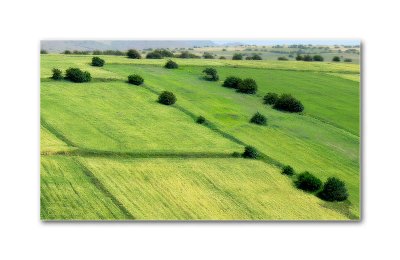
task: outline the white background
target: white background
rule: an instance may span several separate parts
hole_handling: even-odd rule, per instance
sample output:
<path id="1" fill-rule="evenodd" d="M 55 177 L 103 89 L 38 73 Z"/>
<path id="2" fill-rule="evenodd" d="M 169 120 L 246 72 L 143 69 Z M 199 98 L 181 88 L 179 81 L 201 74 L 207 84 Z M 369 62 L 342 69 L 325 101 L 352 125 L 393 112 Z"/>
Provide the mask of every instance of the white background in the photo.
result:
<path id="1" fill-rule="evenodd" d="M 394 1 L 351 1 L 347 0 L 325 1 L 318 0 L 286 1 L 281 0 L 269 1 L 219 1 L 215 0 L 183 1 L 118 1 L 22 1 L 15 0 L 0 2 L 0 79 L 0 259 L 213 259 L 377 259 L 399 259 L 399 196 L 400 175 L 399 166 L 399 74 L 399 9 Z M 162 223 L 42 224 L 39 219 L 39 44 L 42 39 L 105 39 L 174 39 L 285 38 L 360 38 L 363 44 L 363 199 L 362 222 L 345 224 L 297 223 Z"/>

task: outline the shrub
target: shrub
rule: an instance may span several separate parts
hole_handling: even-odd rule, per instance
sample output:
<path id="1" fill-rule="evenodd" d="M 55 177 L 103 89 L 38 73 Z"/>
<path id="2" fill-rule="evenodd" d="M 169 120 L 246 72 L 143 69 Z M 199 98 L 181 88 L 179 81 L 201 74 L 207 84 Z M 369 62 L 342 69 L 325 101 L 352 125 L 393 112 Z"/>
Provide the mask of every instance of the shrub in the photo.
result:
<path id="1" fill-rule="evenodd" d="M 252 60 L 252 57 L 249 56 L 244 59 L 246 60 Z"/>
<path id="2" fill-rule="evenodd" d="M 55 80 L 61 80 L 63 78 L 62 75 L 62 71 L 60 69 L 54 68 L 52 70 L 53 74 L 51 78 Z"/>
<path id="3" fill-rule="evenodd" d="M 234 152 L 233 151 L 232 156 L 238 158 L 242 156 L 243 155 L 238 152 Z"/>
<path id="4" fill-rule="evenodd" d="M 310 173 L 306 171 L 306 172 L 300 174 L 295 182 L 296 187 L 303 190 L 311 192 L 313 192 L 317 191 L 321 188 L 322 184 L 321 180 L 316 177 Z"/>
<path id="5" fill-rule="evenodd" d="M 91 81 L 91 76 L 89 72 L 80 70 L 79 68 L 70 68 L 66 70 L 66 76 L 65 78 L 73 82 L 79 83 L 83 82 L 87 82 Z"/>
<path id="6" fill-rule="evenodd" d="M 136 85 L 140 85 L 143 84 L 144 80 L 140 75 L 134 74 L 133 75 L 129 75 L 128 78 L 128 83 Z"/>
<path id="7" fill-rule="evenodd" d="M 266 94 L 263 99 L 264 100 L 264 104 L 270 105 L 274 105 L 278 99 L 278 94 L 269 92 L 269 93 Z"/>
<path id="8" fill-rule="evenodd" d="M 243 59 L 243 55 L 239 53 L 235 53 L 232 58 L 232 60 L 242 60 Z"/>
<path id="9" fill-rule="evenodd" d="M 254 114 L 250 121 L 250 123 L 252 123 L 260 125 L 266 125 L 267 123 L 267 118 L 263 115 L 258 112 Z"/>
<path id="10" fill-rule="evenodd" d="M 246 146 L 243 154 L 241 155 L 245 158 L 257 159 L 255 158 L 259 157 L 259 153 L 258 152 L 254 147 L 250 146 Z"/>
<path id="11" fill-rule="evenodd" d="M 105 61 L 102 59 L 98 57 L 93 57 L 92 60 L 92 66 L 95 66 L 100 67 L 104 66 Z"/>
<path id="12" fill-rule="evenodd" d="M 214 59 L 214 56 L 210 53 L 206 52 L 203 54 L 203 58 L 206 59 Z"/>
<path id="13" fill-rule="evenodd" d="M 248 78 L 241 81 L 237 90 L 238 92 L 248 94 L 252 94 L 256 93 L 257 89 L 257 85 L 254 79 Z"/>
<path id="14" fill-rule="evenodd" d="M 313 57 L 313 61 L 322 61 L 325 59 L 320 55 L 314 55 Z"/>
<path id="15" fill-rule="evenodd" d="M 168 60 L 165 65 L 164 67 L 168 69 L 176 69 L 178 68 L 178 64 L 175 62 L 171 60 Z"/>
<path id="16" fill-rule="evenodd" d="M 291 176 L 295 174 L 294 170 L 291 166 L 287 165 L 283 167 L 282 170 L 282 174 L 288 175 Z"/>
<path id="17" fill-rule="evenodd" d="M 224 56 L 220 56 L 219 59 L 225 60 L 227 58 Z"/>
<path id="18" fill-rule="evenodd" d="M 262 57 L 261 56 L 257 54 L 253 54 L 251 57 L 252 60 L 262 60 Z"/>
<path id="19" fill-rule="evenodd" d="M 165 105 L 171 105 L 175 103 L 176 102 L 176 98 L 174 94 L 171 92 L 167 91 L 163 91 L 159 96 L 158 102 Z"/>
<path id="20" fill-rule="evenodd" d="M 287 57 L 281 56 L 283 57 L 279 57 L 276 59 L 282 61 L 286 61 L 289 59 Z"/>
<path id="21" fill-rule="evenodd" d="M 137 50 L 133 49 L 129 49 L 127 52 L 127 54 L 128 58 L 135 59 L 141 59 L 141 55 Z"/>
<path id="22" fill-rule="evenodd" d="M 343 201 L 347 199 L 349 195 L 346 187 L 344 182 L 339 179 L 334 177 L 330 177 L 325 183 L 321 192 L 319 192 L 318 196 L 322 199 L 328 201 Z"/>
<path id="23" fill-rule="evenodd" d="M 302 112 L 304 109 L 304 107 L 301 102 L 289 94 L 283 94 L 278 98 L 273 106 L 274 109 L 281 110 L 289 112 Z"/>
<path id="24" fill-rule="evenodd" d="M 303 60 L 305 58 L 301 55 L 299 53 L 296 57 L 296 60 L 299 61 Z"/>
<path id="25" fill-rule="evenodd" d="M 340 57 L 338 56 L 334 56 L 332 59 L 333 62 L 340 62 Z"/>
<path id="26" fill-rule="evenodd" d="M 72 52 L 68 50 L 66 50 L 62 53 L 65 54 L 72 54 Z"/>
<path id="27" fill-rule="evenodd" d="M 344 59 L 344 62 L 352 62 L 352 59 L 348 58 Z"/>
<path id="28" fill-rule="evenodd" d="M 239 84 L 243 81 L 239 78 L 234 76 L 230 76 L 226 78 L 223 84 L 224 87 L 237 89 L 239 88 Z"/>
<path id="29" fill-rule="evenodd" d="M 152 51 L 154 52 L 150 52 L 146 55 L 146 59 L 162 59 L 163 57 L 160 53 L 156 52 Z"/>
<path id="30" fill-rule="evenodd" d="M 185 58 L 183 59 L 192 58 L 200 58 L 200 57 L 194 54 L 187 51 L 184 51 L 176 57 L 181 58 Z"/>
<path id="31" fill-rule="evenodd" d="M 207 74 L 205 75 L 205 79 L 211 81 L 218 81 L 219 77 L 215 68 L 207 68 L 203 70 L 203 73 Z"/>
<path id="32" fill-rule="evenodd" d="M 48 52 L 46 50 L 42 49 L 40 50 L 40 54 L 48 54 Z"/>
<path id="33" fill-rule="evenodd" d="M 312 61 L 313 59 L 314 58 L 310 55 L 304 55 L 302 60 L 305 61 Z"/>
<path id="34" fill-rule="evenodd" d="M 201 116 L 199 116 L 196 121 L 196 123 L 201 124 L 205 123 L 206 121 L 205 117 Z"/>

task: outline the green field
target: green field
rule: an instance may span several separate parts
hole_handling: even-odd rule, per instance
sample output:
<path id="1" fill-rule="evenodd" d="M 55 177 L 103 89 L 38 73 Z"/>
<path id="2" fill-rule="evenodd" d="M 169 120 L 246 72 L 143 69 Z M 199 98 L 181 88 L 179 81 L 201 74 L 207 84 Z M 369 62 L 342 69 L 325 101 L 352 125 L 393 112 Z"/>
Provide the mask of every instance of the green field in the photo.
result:
<path id="1" fill-rule="evenodd" d="M 166 60 L 131 59 L 121 56 L 100 56 L 107 62 L 103 68 L 90 67 L 91 55 L 52 55 L 41 55 L 41 219 L 46 220 L 102 220 L 125 219 L 150 220 L 338 220 L 360 219 L 360 64 L 348 63 L 281 61 L 247 61 L 188 59 L 173 59 L 181 66 L 176 70 L 168 70 L 162 67 Z M 279 166 L 287 164 L 293 166 L 297 172 L 308 170 L 323 180 L 333 175 L 345 181 L 350 195 L 348 200 L 343 202 L 327 202 L 295 188 L 291 178 L 281 175 Z M 302 101 L 306 109 L 300 114 L 284 113 L 262 104 L 262 97 L 268 92 L 291 93 Z M 70 67 L 78 67 L 91 72 L 93 78 L 92 82 L 78 84 L 65 81 L 54 81 L 49 78 L 54 67 L 64 70 Z M 220 86 L 224 79 L 231 75 L 255 79 L 259 88 L 257 95 L 244 95 Z M 251 160 L 231 157 L 233 152 L 242 152 L 245 145 L 252 145 L 265 155 L 266 160 Z M 171 107 L 157 103 L 157 94 L 164 90 L 172 91 L 177 97 L 177 103 Z M 201 71 L 207 66 L 215 66 L 220 77 L 219 83 L 202 80 Z M 257 110 L 268 117 L 268 126 L 260 126 L 248 123 L 250 118 Z M 136 73 L 146 79 L 143 87 L 126 84 L 127 76 Z M 209 127 L 194 123 L 199 114 L 212 123 Z"/>

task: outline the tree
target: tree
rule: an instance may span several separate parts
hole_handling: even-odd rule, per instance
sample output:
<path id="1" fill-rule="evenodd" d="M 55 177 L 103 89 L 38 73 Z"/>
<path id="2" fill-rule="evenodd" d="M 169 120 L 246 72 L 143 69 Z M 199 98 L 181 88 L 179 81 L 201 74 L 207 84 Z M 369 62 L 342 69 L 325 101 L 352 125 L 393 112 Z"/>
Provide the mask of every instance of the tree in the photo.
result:
<path id="1" fill-rule="evenodd" d="M 297 53 L 296 60 L 299 61 L 300 61 L 304 59 L 304 57 L 302 55 L 298 54 Z"/>
<path id="2" fill-rule="evenodd" d="M 53 74 L 51 78 L 54 80 L 61 80 L 63 78 L 62 75 L 62 71 L 60 69 L 54 68 L 52 70 Z"/>
<path id="3" fill-rule="evenodd" d="M 269 93 L 266 94 L 263 99 L 264 100 L 264 104 L 270 105 L 274 105 L 277 101 L 279 97 L 278 94 L 269 92 Z"/>
<path id="4" fill-rule="evenodd" d="M 175 95 L 171 92 L 167 91 L 163 91 L 159 96 L 158 102 L 165 105 L 171 105 L 175 103 L 177 99 L 176 99 Z"/>
<path id="5" fill-rule="evenodd" d="M 257 85 L 254 79 L 248 78 L 241 81 L 237 90 L 238 92 L 248 94 L 255 94 L 257 91 Z"/>
<path id="6" fill-rule="evenodd" d="M 206 52 L 203 54 L 203 58 L 206 59 L 214 59 L 214 56 L 210 53 Z"/>
<path id="7" fill-rule="evenodd" d="M 313 57 L 313 61 L 318 61 L 322 62 L 324 59 L 321 55 L 314 55 Z"/>
<path id="8" fill-rule="evenodd" d="M 92 66 L 95 66 L 100 67 L 104 66 L 105 61 L 102 59 L 98 57 L 93 57 L 92 60 Z"/>
<path id="9" fill-rule="evenodd" d="M 332 59 L 333 62 L 340 62 L 341 60 L 339 56 L 334 56 Z"/>
<path id="10" fill-rule="evenodd" d="M 65 54 L 71 54 L 71 51 L 70 50 L 66 50 L 62 53 Z"/>
<path id="11" fill-rule="evenodd" d="M 346 58 L 345 57 L 344 62 L 352 62 L 352 59 L 348 58 Z"/>
<path id="12" fill-rule="evenodd" d="M 282 61 L 286 61 L 289 59 L 287 57 L 281 56 L 282 57 L 278 57 L 277 60 Z"/>
<path id="13" fill-rule="evenodd" d="M 239 88 L 239 84 L 243 81 L 238 77 L 232 76 L 230 76 L 226 78 L 223 84 L 224 87 L 237 89 Z"/>
<path id="14" fill-rule="evenodd" d="M 273 106 L 274 109 L 290 112 L 302 112 L 304 109 L 304 107 L 301 102 L 289 94 L 282 94 L 278 99 Z"/>
<path id="15" fill-rule="evenodd" d="M 242 60 L 243 59 L 243 55 L 239 53 L 235 53 L 232 58 L 232 60 Z"/>
<path id="16" fill-rule="evenodd" d="M 293 168 L 291 166 L 287 165 L 283 167 L 282 170 L 282 174 L 288 175 L 291 176 L 295 174 L 295 172 Z"/>
<path id="17" fill-rule="evenodd" d="M 140 54 L 137 50 L 133 49 L 129 49 L 127 52 L 127 54 L 128 58 L 135 59 L 141 59 L 141 55 Z"/>
<path id="18" fill-rule="evenodd" d="M 176 57 L 181 58 L 185 58 L 183 59 L 192 58 L 200 58 L 200 57 L 194 54 L 187 51 L 184 51 Z"/>
<path id="19" fill-rule="evenodd" d="M 329 201 L 343 201 L 347 199 L 349 195 L 346 186 L 344 182 L 339 179 L 334 177 L 330 177 L 325 183 L 321 192 L 318 193 L 318 197 L 319 197 L 324 200 Z"/>
<path id="20" fill-rule="evenodd" d="M 220 56 L 219 59 L 224 60 L 227 58 L 224 56 Z"/>
<path id="21" fill-rule="evenodd" d="M 296 187 L 303 190 L 310 192 L 314 192 L 319 190 L 320 189 L 322 185 L 322 181 L 307 171 L 300 174 L 295 182 Z"/>
<path id="22" fill-rule="evenodd" d="M 304 55 L 302 60 L 305 61 L 312 61 L 313 59 L 314 58 L 310 55 Z"/>
<path id="23" fill-rule="evenodd" d="M 252 60 L 262 60 L 262 57 L 261 56 L 257 54 L 253 54 L 251 57 Z"/>
<path id="24" fill-rule="evenodd" d="M 134 74 L 133 75 L 129 75 L 128 78 L 128 83 L 136 85 L 140 85 L 143 84 L 144 80 L 140 75 Z"/>
<path id="25" fill-rule="evenodd" d="M 259 153 L 254 147 L 250 146 L 246 146 L 244 151 L 242 155 L 245 158 L 255 159 L 259 157 Z"/>
<path id="26" fill-rule="evenodd" d="M 48 52 L 46 50 L 42 49 L 40 50 L 40 54 L 48 54 Z"/>
<path id="27" fill-rule="evenodd" d="M 161 53 L 154 51 L 153 52 L 149 52 L 146 56 L 146 59 L 162 59 L 163 57 L 161 54 Z"/>
<path id="28" fill-rule="evenodd" d="M 266 125 L 267 123 L 267 118 L 263 115 L 258 112 L 254 114 L 250 121 L 251 123 L 261 125 Z"/>
<path id="29" fill-rule="evenodd" d="M 87 82 L 91 81 L 91 76 L 89 72 L 80 70 L 79 68 L 70 68 L 66 70 L 66 76 L 65 78 L 73 82 L 78 83 Z"/>
<path id="30" fill-rule="evenodd" d="M 205 117 L 201 116 L 199 116 L 196 121 L 196 123 L 201 124 L 205 123 L 206 121 Z"/>
<path id="31" fill-rule="evenodd" d="M 178 64 L 175 62 L 171 60 L 168 60 L 165 65 L 164 67 L 168 69 L 176 69 L 178 68 Z"/>
<path id="32" fill-rule="evenodd" d="M 205 72 L 205 79 L 211 81 L 218 81 L 219 79 L 219 77 L 215 68 L 207 68 L 202 71 L 204 74 Z"/>

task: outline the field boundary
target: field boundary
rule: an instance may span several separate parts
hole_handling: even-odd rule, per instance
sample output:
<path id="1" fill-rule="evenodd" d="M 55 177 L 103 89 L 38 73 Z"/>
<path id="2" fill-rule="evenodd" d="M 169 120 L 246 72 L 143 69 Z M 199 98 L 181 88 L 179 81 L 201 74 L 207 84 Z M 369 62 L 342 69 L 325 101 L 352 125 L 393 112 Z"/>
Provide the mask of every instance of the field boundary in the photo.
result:
<path id="1" fill-rule="evenodd" d="M 75 143 L 70 140 L 64 135 L 56 129 L 50 124 L 41 116 L 40 119 L 40 125 L 44 127 L 45 128 L 57 138 L 62 141 L 66 144 L 71 147 L 78 147 Z"/>
<path id="2" fill-rule="evenodd" d="M 94 186 L 107 197 L 118 207 L 128 220 L 132 220 L 136 219 L 114 195 L 109 191 L 108 190 L 96 176 L 81 162 L 77 159 L 74 159 L 74 162 L 79 165 L 79 166 L 87 177 L 88 177 Z"/>

